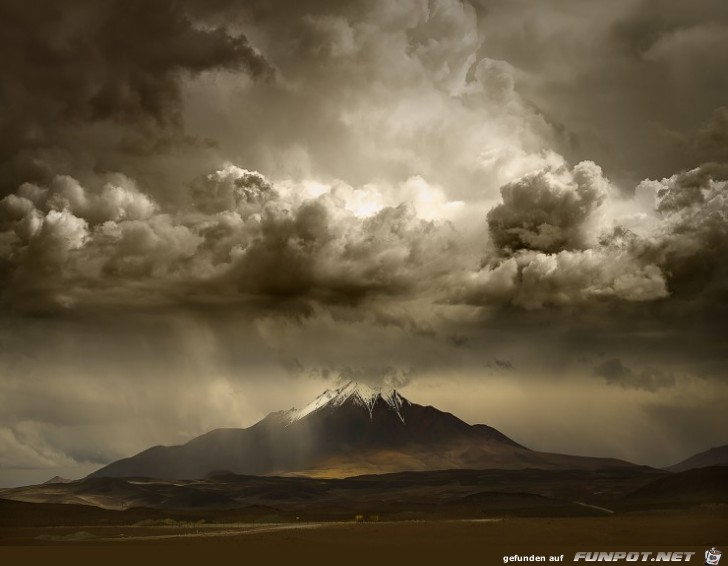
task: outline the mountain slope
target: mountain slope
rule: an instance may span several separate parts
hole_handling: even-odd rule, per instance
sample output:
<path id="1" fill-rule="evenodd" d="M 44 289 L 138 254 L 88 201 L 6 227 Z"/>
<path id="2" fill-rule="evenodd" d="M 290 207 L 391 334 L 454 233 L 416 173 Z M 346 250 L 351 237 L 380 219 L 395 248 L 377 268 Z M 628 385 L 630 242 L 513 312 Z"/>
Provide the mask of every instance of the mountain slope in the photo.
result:
<path id="1" fill-rule="evenodd" d="M 670 474 L 664 477 L 658 478 L 636 490 L 627 497 L 630 499 L 669 502 L 728 503 L 728 466 L 707 466 Z"/>
<path id="2" fill-rule="evenodd" d="M 73 481 L 73 480 L 61 477 L 62 476 L 54 476 L 54 477 L 44 482 L 44 484 L 52 484 L 65 483 L 69 483 Z"/>
<path id="3" fill-rule="evenodd" d="M 360 384 L 350 383 L 336 390 L 328 390 L 307 407 L 272 413 L 248 429 L 217 429 L 196 438 L 181 446 L 156 446 L 130 458 L 117 461 L 95 472 L 91 476 L 179 478 L 199 478 L 214 470 L 228 470 L 239 474 L 266 475 L 304 474 L 314 476 L 342 477 L 365 473 L 380 473 L 393 471 L 468 468 L 500 468 L 589 469 L 629 465 L 617 460 L 589 458 L 534 452 L 518 444 L 495 429 L 484 425 L 471 426 L 453 415 L 431 407 L 411 403 L 394 390 L 377 391 Z"/>
<path id="4" fill-rule="evenodd" d="M 701 453 L 696 454 L 678 463 L 666 468 L 668 471 L 677 472 L 681 472 L 693 469 L 714 466 L 728 466 L 728 445 L 715 447 Z"/>

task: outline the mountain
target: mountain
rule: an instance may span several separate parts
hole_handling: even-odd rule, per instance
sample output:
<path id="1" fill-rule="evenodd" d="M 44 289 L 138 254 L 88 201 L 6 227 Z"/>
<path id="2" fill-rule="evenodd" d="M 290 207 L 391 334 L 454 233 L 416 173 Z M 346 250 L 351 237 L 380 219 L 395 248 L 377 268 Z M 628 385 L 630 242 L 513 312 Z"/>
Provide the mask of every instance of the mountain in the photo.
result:
<path id="1" fill-rule="evenodd" d="M 692 469 L 713 466 L 728 466 L 728 445 L 715 447 L 703 452 L 694 455 L 684 460 L 664 469 L 674 472 L 682 472 Z"/>
<path id="2" fill-rule="evenodd" d="M 132 457 L 113 462 L 88 477 L 152 477 L 170 479 L 202 478 L 211 471 L 224 470 L 239 474 L 260 475 L 303 475 L 323 477 L 344 477 L 367 473 L 379 473 L 410 470 L 462 469 L 521 469 L 530 468 L 553 469 L 595 469 L 632 465 L 620 460 L 593 458 L 536 452 L 520 445 L 488 425 L 470 425 L 449 413 L 410 402 L 394 389 L 377 390 L 351 382 L 342 387 L 326 391 L 305 408 L 272 413 L 251 427 L 244 429 L 216 429 L 179 446 L 155 446 Z"/>

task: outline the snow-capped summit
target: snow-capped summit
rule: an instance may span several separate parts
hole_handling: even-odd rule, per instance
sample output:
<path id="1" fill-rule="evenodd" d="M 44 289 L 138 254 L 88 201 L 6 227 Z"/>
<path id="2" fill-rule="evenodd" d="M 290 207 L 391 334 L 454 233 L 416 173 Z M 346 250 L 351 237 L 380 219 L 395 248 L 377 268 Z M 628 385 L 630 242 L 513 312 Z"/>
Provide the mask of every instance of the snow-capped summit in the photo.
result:
<path id="1" fill-rule="evenodd" d="M 342 405 L 349 400 L 353 403 L 367 408 L 371 420 L 374 407 L 380 399 L 393 410 L 401 421 L 405 422 L 402 410 L 403 405 L 410 403 L 399 392 L 390 387 L 376 389 L 364 384 L 351 381 L 334 390 L 328 389 L 308 405 L 300 409 L 293 408 L 282 415 L 289 423 L 293 423 L 314 412 L 327 407 L 334 408 Z"/>

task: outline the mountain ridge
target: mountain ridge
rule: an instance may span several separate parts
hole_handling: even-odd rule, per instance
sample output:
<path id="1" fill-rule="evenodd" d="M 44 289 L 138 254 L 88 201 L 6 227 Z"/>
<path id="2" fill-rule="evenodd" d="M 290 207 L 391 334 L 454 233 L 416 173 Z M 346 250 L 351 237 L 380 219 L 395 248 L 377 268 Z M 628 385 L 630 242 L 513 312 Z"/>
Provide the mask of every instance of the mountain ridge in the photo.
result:
<path id="1" fill-rule="evenodd" d="M 712 466 L 728 466 L 728 445 L 724 445 L 711 448 L 705 451 L 693 455 L 675 464 L 664 468 L 665 469 L 672 472 L 681 472 L 693 469 L 702 468 Z"/>

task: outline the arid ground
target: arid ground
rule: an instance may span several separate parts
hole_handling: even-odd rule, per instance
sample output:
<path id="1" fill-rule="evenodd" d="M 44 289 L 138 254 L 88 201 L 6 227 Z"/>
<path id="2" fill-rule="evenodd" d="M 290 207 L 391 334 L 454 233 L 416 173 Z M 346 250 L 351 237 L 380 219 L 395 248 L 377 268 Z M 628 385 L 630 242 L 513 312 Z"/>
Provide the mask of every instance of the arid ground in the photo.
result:
<path id="1" fill-rule="evenodd" d="M 198 481 L 172 482 L 144 479 L 94 478 L 73 483 L 43 485 L 4 491 L 4 496 L 18 499 L 0 499 L 0 556 L 23 562 L 70 556 L 86 561 L 134 561 L 141 553 L 146 557 L 162 553 L 164 563 L 172 556 L 202 564 L 214 556 L 232 556 L 234 562 L 259 558 L 270 564 L 294 561 L 343 564 L 356 563 L 467 563 L 503 563 L 504 556 L 545 556 L 571 562 L 577 551 L 662 551 L 695 552 L 693 563 L 711 546 L 726 547 L 728 531 L 727 467 L 716 467 L 673 474 L 645 468 L 592 472 L 464 470 L 396 474 L 332 480 L 221 475 Z"/>
<path id="2" fill-rule="evenodd" d="M 563 561 L 572 563 L 574 552 L 616 550 L 696 552 L 693 562 L 709 547 L 727 542 L 728 514 L 724 509 L 706 509 L 692 512 L 673 512 L 596 517 L 532 518 L 498 518 L 479 520 L 451 520 L 379 522 L 204 524 L 98 526 L 84 525 L 69 527 L 7 527 L 0 529 L 0 556 L 32 561 L 47 558 L 75 557 L 90 560 L 99 559 L 123 562 L 134 557 L 171 557 L 197 562 L 214 552 L 215 556 L 270 560 L 270 564 L 296 560 L 306 563 L 373 563 L 440 563 L 453 559 L 453 564 L 478 563 L 486 564 L 503 563 L 503 556 L 522 555 L 565 556 Z"/>

